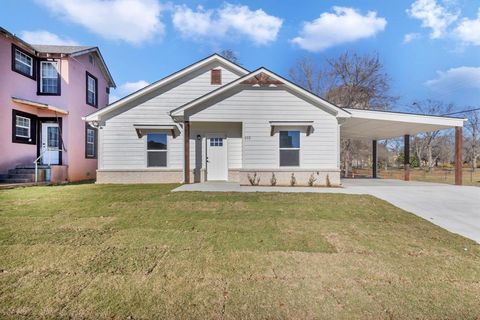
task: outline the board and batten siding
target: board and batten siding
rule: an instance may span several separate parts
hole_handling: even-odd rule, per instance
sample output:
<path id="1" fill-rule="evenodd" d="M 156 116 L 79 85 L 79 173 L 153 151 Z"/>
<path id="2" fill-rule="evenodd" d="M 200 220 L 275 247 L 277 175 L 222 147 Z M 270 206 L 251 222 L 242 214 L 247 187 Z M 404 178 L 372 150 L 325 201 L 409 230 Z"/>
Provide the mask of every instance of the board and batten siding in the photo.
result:
<path id="1" fill-rule="evenodd" d="M 229 70 L 219 63 L 212 63 L 152 93 L 112 114 L 106 119 L 99 135 L 99 142 L 101 149 L 99 156 L 99 169 L 143 169 L 147 168 L 146 147 L 146 136 L 139 139 L 133 126 L 135 124 L 175 124 L 168 112 L 211 91 L 217 89 L 220 85 L 211 85 L 210 69 L 221 69 L 223 85 L 236 79 L 241 75 Z M 167 155 L 168 169 L 183 169 L 183 137 L 181 133 L 175 138 L 168 134 L 168 151 Z"/>
<path id="2" fill-rule="evenodd" d="M 269 121 L 314 121 L 312 133 L 307 136 L 305 128 L 293 128 L 301 131 L 300 169 L 312 169 L 339 170 L 338 157 L 339 152 L 338 125 L 336 117 L 291 92 L 281 88 L 249 87 L 243 87 L 230 94 L 219 97 L 211 102 L 207 102 L 188 111 L 191 122 L 198 121 L 243 121 L 243 159 L 242 168 L 247 169 L 271 169 L 279 168 L 279 136 L 278 131 L 287 129 L 276 129 L 275 134 L 271 136 L 271 127 Z"/>

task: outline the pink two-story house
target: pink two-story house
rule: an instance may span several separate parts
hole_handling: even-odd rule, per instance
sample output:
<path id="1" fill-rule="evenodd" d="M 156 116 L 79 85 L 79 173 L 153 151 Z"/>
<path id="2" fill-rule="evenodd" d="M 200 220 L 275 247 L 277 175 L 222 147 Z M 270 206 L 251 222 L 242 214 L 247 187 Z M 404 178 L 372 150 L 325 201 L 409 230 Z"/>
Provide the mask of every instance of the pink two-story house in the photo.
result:
<path id="1" fill-rule="evenodd" d="M 68 181 L 76 181 L 95 178 L 97 163 L 97 129 L 85 124 L 82 117 L 108 105 L 109 89 L 116 85 L 98 48 L 89 46 L 34 45 L 25 42 L 1 27 L 0 29 L 0 182 L 27 182 L 35 180 L 35 163 L 37 163 L 37 179 L 57 182 Z"/>

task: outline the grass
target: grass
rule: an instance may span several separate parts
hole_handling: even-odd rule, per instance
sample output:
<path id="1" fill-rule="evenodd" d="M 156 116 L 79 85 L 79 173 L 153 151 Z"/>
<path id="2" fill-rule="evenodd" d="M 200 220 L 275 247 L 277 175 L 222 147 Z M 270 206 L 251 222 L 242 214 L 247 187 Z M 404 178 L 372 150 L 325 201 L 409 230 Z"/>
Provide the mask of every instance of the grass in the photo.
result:
<path id="1" fill-rule="evenodd" d="M 420 181 L 438 183 L 455 184 L 455 173 L 453 169 L 434 168 L 430 173 L 426 170 L 418 168 L 412 168 L 410 174 L 410 179 L 413 181 Z M 462 181 L 463 185 L 477 186 L 480 187 L 480 168 L 475 173 L 469 168 L 463 168 L 462 173 Z M 378 171 L 378 176 L 387 179 L 395 179 L 404 180 L 404 173 L 403 169 L 393 168 L 389 168 L 388 170 L 380 169 Z M 357 176 L 371 176 L 371 169 L 355 169 L 354 171 Z"/>
<path id="2" fill-rule="evenodd" d="M 83 184 L 51 187 L 36 187 L 0 191 L 0 318 L 60 318 L 123 319 L 177 318 L 226 319 L 238 318 L 409 319 L 478 319 L 480 314 L 480 247 L 474 242 L 453 234 L 374 197 L 333 194 L 262 194 L 169 193 L 173 185 L 136 185 L 124 186 Z"/>

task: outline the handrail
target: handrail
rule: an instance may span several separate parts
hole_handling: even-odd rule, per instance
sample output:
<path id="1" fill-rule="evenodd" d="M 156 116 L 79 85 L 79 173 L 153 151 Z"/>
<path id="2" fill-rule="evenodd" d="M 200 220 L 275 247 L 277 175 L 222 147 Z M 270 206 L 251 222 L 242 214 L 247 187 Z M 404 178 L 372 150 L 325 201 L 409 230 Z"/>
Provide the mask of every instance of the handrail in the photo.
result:
<path id="1" fill-rule="evenodd" d="M 43 156 L 46 151 L 62 151 L 58 148 L 43 148 L 39 156 L 35 159 L 33 163 L 34 163 L 35 167 L 35 183 L 39 182 L 38 181 L 38 162 Z M 49 164 L 48 162 L 48 166 L 50 166 L 50 163 Z M 50 159 L 49 158 L 49 163 L 50 161 Z"/>

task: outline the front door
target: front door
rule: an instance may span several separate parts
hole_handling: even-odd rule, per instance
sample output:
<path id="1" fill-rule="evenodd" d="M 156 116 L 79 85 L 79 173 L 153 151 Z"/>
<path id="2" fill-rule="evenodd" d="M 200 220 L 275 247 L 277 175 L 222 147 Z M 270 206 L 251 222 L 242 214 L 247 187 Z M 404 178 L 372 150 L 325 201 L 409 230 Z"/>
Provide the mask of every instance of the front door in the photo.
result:
<path id="1" fill-rule="evenodd" d="M 42 123 L 41 148 L 40 152 L 43 154 L 41 159 L 41 163 L 49 165 L 50 164 L 59 164 L 59 152 L 60 144 L 59 127 L 58 123 Z"/>
<path id="2" fill-rule="evenodd" d="M 211 135 L 207 135 L 207 156 L 206 160 L 207 164 L 207 180 L 211 181 L 214 180 L 221 180 L 225 181 L 228 180 L 227 150 L 227 141 L 224 135 L 220 134 L 213 134 Z"/>

